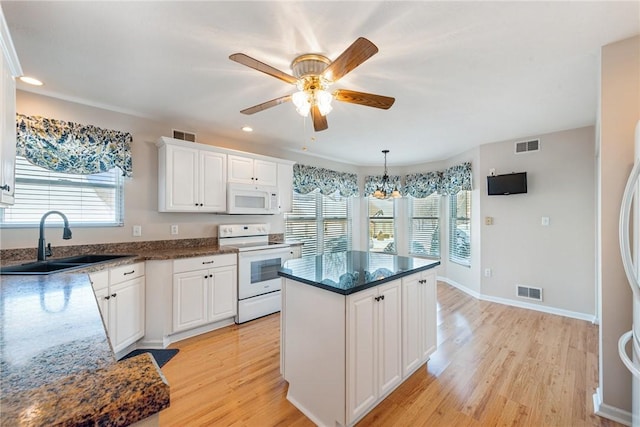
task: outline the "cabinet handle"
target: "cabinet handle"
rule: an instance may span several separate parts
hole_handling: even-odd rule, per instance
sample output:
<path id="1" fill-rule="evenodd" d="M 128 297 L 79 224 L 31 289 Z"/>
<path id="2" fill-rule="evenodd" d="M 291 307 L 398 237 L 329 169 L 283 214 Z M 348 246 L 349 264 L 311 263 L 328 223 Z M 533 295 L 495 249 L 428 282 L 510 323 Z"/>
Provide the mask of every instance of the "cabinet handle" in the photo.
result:
<path id="1" fill-rule="evenodd" d="M 135 270 L 131 270 L 133 271 L 123 273 L 123 275 L 127 275 L 135 273 Z"/>
<path id="2" fill-rule="evenodd" d="M 5 191 L 10 192 L 11 188 L 8 184 L 6 184 L 2 186 L 1 185 L 0 190 L 4 190 Z"/>
<path id="3" fill-rule="evenodd" d="M 214 260 L 210 261 L 203 261 L 202 264 L 212 264 L 216 261 Z"/>
<path id="4" fill-rule="evenodd" d="M 109 300 L 111 297 L 107 295 L 107 296 L 104 297 L 105 300 Z"/>
<path id="5" fill-rule="evenodd" d="M 382 300 L 384 300 L 384 295 L 381 295 L 380 298 Z"/>
<path id="6" fill-rule="evenodd" d="M 209 275 L 205 275 L 204 278 L 205 279 L 210 278 L 208 277 L 212 277 Z"/>
<path id="7" fill-rule="evenodd" d="M 110 294 L 112 295 L 110 296 L 115 298 L 117 295 L 117 293 L 113 293 L 114 294 Z"/>

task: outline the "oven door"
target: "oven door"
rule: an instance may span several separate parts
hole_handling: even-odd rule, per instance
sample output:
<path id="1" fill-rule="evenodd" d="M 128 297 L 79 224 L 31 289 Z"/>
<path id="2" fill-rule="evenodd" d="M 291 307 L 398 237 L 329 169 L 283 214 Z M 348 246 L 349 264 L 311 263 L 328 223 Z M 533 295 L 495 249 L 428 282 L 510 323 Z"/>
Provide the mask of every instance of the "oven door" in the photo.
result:
<path id="1" fill-rule="evenodd" d="M 291 258 L 291 249 L 288 247 L 283 247 L 276 249 L 266 249 L 240 252 L 238 256 L 238 297 L 240 300 L 267 293 L 277 291 L 281 289 L 281 279 L 278 275 L 278 271 L 285 261 Z"/>

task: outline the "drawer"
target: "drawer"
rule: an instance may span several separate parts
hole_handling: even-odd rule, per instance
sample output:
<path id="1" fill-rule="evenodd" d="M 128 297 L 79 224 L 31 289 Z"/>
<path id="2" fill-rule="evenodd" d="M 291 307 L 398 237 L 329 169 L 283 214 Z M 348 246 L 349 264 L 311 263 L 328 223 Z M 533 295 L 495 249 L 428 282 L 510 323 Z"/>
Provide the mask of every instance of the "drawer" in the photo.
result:
<path id="1" fill-rule="evenodd" d="M 229 254 L 215 255 L 199 257 L 187 258 L 174 260 L 173 268 L 173 272 L 176 273 L 206 269 L 219 267 L 237 265 L 237 255 L 233 253 Z"/>
<path id="2" fill-rule="evenodd" d="M 101 270 L 103 271 L 98 271 L 90 273 L 89 276 L 94 292 L 99 290 L 108 288 L 109 284 L 109 274 L 108 270 Z"/>
<path id="3" fill-rule="evenodd" d="M 111 268 L 109 271 L 109 281 L 110 285 L 122 282 L 139 277 L 144 276 L 145 272 L 145 266 L 144 262 L 140 262 L 133 264 L 125 265 L 118 267 Z"/>

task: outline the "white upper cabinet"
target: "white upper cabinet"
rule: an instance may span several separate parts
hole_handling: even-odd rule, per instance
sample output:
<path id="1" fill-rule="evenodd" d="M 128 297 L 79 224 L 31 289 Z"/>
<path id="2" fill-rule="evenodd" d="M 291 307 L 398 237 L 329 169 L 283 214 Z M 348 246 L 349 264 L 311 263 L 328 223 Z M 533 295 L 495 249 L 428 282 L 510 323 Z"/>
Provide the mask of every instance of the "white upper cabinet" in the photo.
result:
<path id="1" fill-rule="evenodd" d="M 229 155 L 228 160 L 228 182 L 274 186 L 278 186 L 278 163 L 261 159 L 247 157 L 234 155 Z"/>
<path id="2" fill-rule="evenodd" d="M 189 212 L 224 213 L 227 209 L 227 183 L 237 183 L 269 186 L 278 188 L 279 198 L 279 212 L 290 212 L 292 203 L 293 173 L 293 161 L 274 158 L 264 156 L 166 137 L 161 137 L 156 143 L 158 150 L 158 211 L 163 212 Z"/>
<path id="3" fill-rule="evenodd" d="M 0 136 L 1 140 L 0 153 L 0 206 L 8 206 L 14 204 L 15 178 L 16 132 L 16 87 L 15 78 L 23 74 L 1 9 L 0 10 L 0 51 L 2 51 L 0 64 Z"/>
<path id="4" fill-rule="evenodd" d="M 158 142 L 159 148 L 159 161 L 158 170 L 159 188 L 158 199 L 160 212 L 224 212 L 226 208 L 226 154 L 202 148 L 197 144 L 188 143 L 184 144 L 173 143 L 170 138 L 163 138 Z"/>

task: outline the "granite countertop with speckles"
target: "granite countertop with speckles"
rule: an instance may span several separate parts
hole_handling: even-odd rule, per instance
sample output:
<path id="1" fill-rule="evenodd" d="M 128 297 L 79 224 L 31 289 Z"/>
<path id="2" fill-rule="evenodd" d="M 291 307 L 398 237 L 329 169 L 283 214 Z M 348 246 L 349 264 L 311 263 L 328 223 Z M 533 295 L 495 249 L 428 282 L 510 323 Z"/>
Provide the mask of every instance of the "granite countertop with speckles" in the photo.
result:
<path id="1" fill-rule="evenodd" d="M 105 426 L 125 426 L 146 418 L 169 406 L 169 386 L 152 357 L 148 353 L 117 362 L 108 340 L 92 287 L 86 273 L 125 264 L 151 260 L 164 260 L 231 253 L 237 253 L 237 249 L 220 247 L 214 238 L 190 239 L 99 244 L 55 247 L 53 259 L 86 254 L 129 254 L 129 257 L 93 264 L 70 272 L 45 275 L 0 275 L 0 405 L 1 411 L 0 426 L 49 426 L 53 425 L 76 426 L 94 425 Z M 0 249 L 0 264 L 8 265 L 32 262 L 36 259 L 36 248 Z M 283 235 L 272 235 L 269 240 L 282 241 Z"/>
<path id="2" fill-rule="evenodd" d="M 0 276 L 0 316 L 2 331 L 0 335 L 0 406 L 2 410 L 0 426 L 50 426 L 54 425 L 77 426 L 83 425 L 118 426 L 128 425 L 152 415 L 169 406 L 169 385 L 151 356 L 147 353 L 117 363 L 108 340 L 91 284 L 87 275 L 80 273 L 61 273 L 42 276 Z"/>

